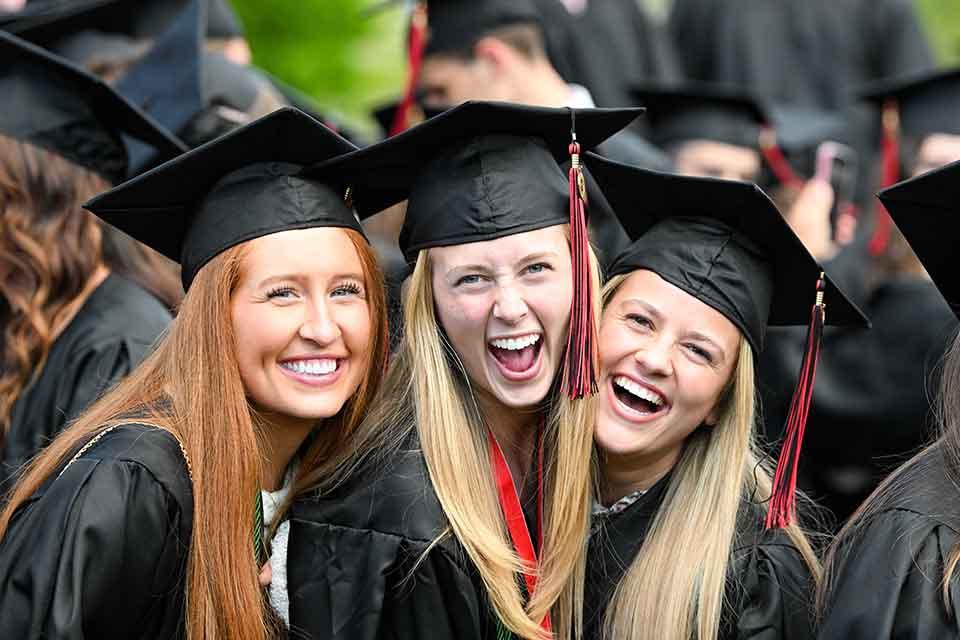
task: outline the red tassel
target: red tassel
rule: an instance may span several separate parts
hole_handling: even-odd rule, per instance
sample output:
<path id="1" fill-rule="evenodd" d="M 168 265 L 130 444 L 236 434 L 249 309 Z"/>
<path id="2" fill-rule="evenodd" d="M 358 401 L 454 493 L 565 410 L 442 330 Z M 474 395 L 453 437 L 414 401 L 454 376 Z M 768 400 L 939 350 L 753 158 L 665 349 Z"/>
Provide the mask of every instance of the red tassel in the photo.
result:
<path id="1" fill-rule="evenodd" d="M 807 336 L 807 344 L 802 363 L 798 384 L 792 399 L 788 416 L 784 441 L 777 464 L 766 521 L 766 529 L 786 527 L 795 521 L 796 501 L 796 487 L 800 453 L 812 397 L 825 320 L 824 292 L 825 288 L 825 277 L 822 272 L 816 286 L 817 292 Z"/>
<path id="2" fill-rule="evenodd" d="M 777 142 L 776 130 L 769 126 L 765 126 L 761 131 L 759 143 L 761 153 L 777 179 L 782 185 L 800 190 L 805 184 L 793 170 Z"/>
<path id="3" fill-rule="evenodd" d="M 900 177 L 899 166 L 900 151 L 899 146 L 899 111 L 897 103 L 892 99 L 885 102 L 882 109 L 882 121 L 881 188 L 886 188 L 898 182 Z M 875 257 L 881 255 L 886 249 L 890 240 L 893 222 L 882 203 L 878 201 L 876 211 L 875 228 L 868 245 L 868 252 Z"/>
<path id="4" fill-rule="evenodd" d="M 389 134 L 393 136 L 407 129 L 409 125 L 409 115 L 414 102 L 418 84 L 424 49 L 426 44 L 427 26 L 427 8 L 425 2 L 419 2 L 414 8 L 411 20 L 408 54 L 408 79 L 404 96 L 395 113 Z"/>
<path id="5" fill-rule="evenodd" d="M 567 348 L 563 366 L 562 389 L 573 400 L 597 393 L 598 388 L 596 371 L 597 349 L 596 327 L 593 311 L 593 293 L 591 285 L 589 242 L 586 220 L 586 192 L 585 181 L 580 162 L 580 147 L 573 132 L 573 140 L 569 147 L 571 165 L 568 175 L 569 181 L 570 234 L 573 280 L 573 300 L 571 309 Z"/>

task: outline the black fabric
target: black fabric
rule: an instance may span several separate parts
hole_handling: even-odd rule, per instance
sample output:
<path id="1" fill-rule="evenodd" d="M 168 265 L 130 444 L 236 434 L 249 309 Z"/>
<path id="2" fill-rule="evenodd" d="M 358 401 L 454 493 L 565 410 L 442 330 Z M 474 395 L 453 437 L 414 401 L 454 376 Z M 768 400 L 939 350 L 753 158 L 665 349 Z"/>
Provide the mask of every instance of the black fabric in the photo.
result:
<path id="1" fill-rule="evenodd" d="M 424 55 L 429 55 L 467 51 L 479 39 L 496 29 L 517 24 L 539 24 L 540 20 L 538 12 L 531 0 L 429 0 L 427 4 L 428 22 L 428 36 Z"/>
<path id="2" fill-rule="evenodd" d="M 177 638 L 185 635 L 185 579 L 193 513 L 192 489 L 184 459 L 177 441 L 166 432 L 147 425 L 126 424 L 105 435 L 59 475 L 55 473 L 15 513 L 0 545 L 0 626 L 9 638 Z"/>
<path id="3" fill-rule="evenodd" d="M 569 218 L 567 173 L 557 164 L 568 160 L 574 115 L 576 136 L 583 149 L 592 148 L 634 120 L 642 111 L 635 109 L 552 109 L 491 102 L 467 102 L 439 114 L 398 135 L 371 146 L 317 166 L 318 173 L 350 182 L 354 187 L 354 200 L 361 216 L 372 215 L 405 199 L 410 199 L 399 242 L 406 258 L 411 261 L 420 248 L 482 241 L 567 222 Z"/>
<path id="4" fill-rule="evenodd" d="M 4 95 L 4 107 L 0 112 L 0 132 L 15 139 L 43 146 L 90 170 L 99 173 L 112 182 L 122 180 L 124 173 L 118 172 L 114 159 L 123 155 L 120 134 L 133 137 L 153 147 L 158 155 L 165 159 L 173 157 L 185 149 L 182 144 L 135 106 L 123 98 L 103 82 L 68 62 L 10 34 L 0 32 L 0 57 L 5 61 L 0 70 L 0 95 Z M 91 132 L 78 142 L 77 133 Z M 110 162 L 103 164 L 104 158 L 111 158 Z"/>
<path id="5" fill-rule="evenodd" d="M 862 89 L 861 93 L 863 97 L 881 106 L 888 99 L 894 100 L 898 105 L 901 131 L 906 135 L 920 139 L 935 133 L 945 133 L 960 136 L 960 124 L 956 116 L 956 107 L 960 99 L 960 69 L 921 72 L 882 80 Z"/>
<path id="6" fill-rule="evenodd" d="M 899 640 L 923 640 L 960 637 L 960 583 L 955 579 L 950 582 L 950 607 L 944 604 L 941 590 L 944 567 L 954 548 L 960 541 L 960 495 L 957 482 L 945 459 L 941 444 L 922 454 L 908 465 L 878 499 L 878 503 L 859 524 L 854 535 L 841 541 L 837 551 L 836 570 L 818 637 L 824 640 L 873 640 L 877 638 L 895 638 Z"/>
<path id="7" fill-rule="evenodd" d="M 560 0 L 534 0 L 541 16 L 549 58 L 563 79 L 586 87 L 597 105 L 603 107 L 635 106 L 628 87 L 633 83 L 644 81 L 670 82 L 679 80 L 682 75 L 673 45 L 665 31 L 644 9 L 640 3 L 621 0 L 590 0 L 581 14 L 571 14 Z"/>
<path id="8" fill-rule="evenodd" d="M 960 218 L 957 214 L 957 204 L 960 200 L 960 162 L 955 162 L 884 190 L 878 196 L 943 296 L 956 314 L 960 315 L 960 283 L 957 279 L 955 241 L 960 231 Z"/>
<path id="9" fill-rule="evenodd" d="M 294 636 L 343 640 L 384 640 L 388 639 L 475 640 L 496 638 L 496 622 L 478 574 L 454 536 L 448 535 L 435 545 L 431 544 L 449 525 L 433 490 L 417 437 L 411 435 L 402 447 L 356 475 L 328 496 L 302 498 L 293 504 L 287 562 L 291 631 Z"/>
<path id="10" fill-rule="evenodd" d="M 12 486 L 18 471 L 94 401 L 117 382 L 128 374 L 144 359 L 171 319 L 164 305 L 137 285 L 116 275 L 110 275 L 88 298 L 76 315 L 54 342 L 38 378 L 20 394 L 12 407 L 10 425 L 3 441 L 0 468 L 0 495 L 4 495 Z"/>
<path id="11" fill-rule="evenodd" d="M 85 207 L 116 227 L 180 263 L 185 291 L 202 265 L 224 250 L 247 240 L 285 230 L 325 226 L 349 228 L 362 233 L 357 217 L 343 202 L 344 185 L 330 182 L 317 174 L 309 178 L 302 170 L 311 162 L 327 159 L 357 148 L 309 116 L 293 108 L 283 108 L 92 199 Z"/>
<path id="12" fill-rule="evenodd" d="M 612 162 L 589 152 L 586 165 L 634 243 L 613 262 L 608 277 L 646 268 L 722 313 L 742 331 L 756 354 L 762 352 L 767 325 L 806 325 L 809 321 L 821 268 L 798 239 L 767 196 L 754 184 L 657 172 Z M 828 324 L 865 327 L 868 323 L 862 314 L 828 278 L 825 296 Z"/>
<path id="13" fill-rule="evenodd" d="M 802 488 L 834 513 L 839 524 L 845 521 L 895 466 L 929 442 L 935 432 L 932 401 L 937 395 L 938 366 L 957 328 L 957 320 L 930 280 L 915 276 L 903 276 L 880 283 L 866 298 L 863 308 L 873 324 L 870 331 L 833 328 L 825 331 L 800 465 Z M 769 331 L 767 346 L 759 362 L 758 377 L 768 440 L 780 441 L 805 347 L 805 330 L 798 328 L 780 328 Z"/>
<path id="14" fill-rule="evenodd" d="M 695 140 L 708 140 L 758 150 L 761 128 L 771 120 L 763 107 L 754 99 L 729 87 L 701 84 L 687 84 L 676 86 L 638 85 L 633 88 L 632 95 L 636 103 L 645 107 L 651 130 L 652 139 L 657 145 L 664 146 Z"/>
<path id="15" fill-rule="evenodd" d="M 776 638 L 783 640 L 805 640 L 812 637 L 812 578 L 803 557 L 782 530 L 766 531 L 763 526 L 764 508 L 760 505 L 744 501 L 741 507 L 725 590 L 727 605 L 721 615 L 721 631 L 718 637 L 723 639 Z M 597 516 L 588 550 L 584 608 L 585 639 L 601 640 L 603 622 L 612 594 L 640 550 L 656 515 L 663 506 L 672 476 L 668 475 L 621 513 Z"/>

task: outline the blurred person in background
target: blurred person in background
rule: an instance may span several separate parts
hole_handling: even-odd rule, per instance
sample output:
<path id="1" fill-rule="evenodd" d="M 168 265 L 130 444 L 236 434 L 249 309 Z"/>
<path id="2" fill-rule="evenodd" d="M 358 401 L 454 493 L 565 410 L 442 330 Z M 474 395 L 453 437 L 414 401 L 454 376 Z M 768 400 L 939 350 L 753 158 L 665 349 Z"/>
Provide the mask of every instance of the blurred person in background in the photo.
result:
<path id="1" fill-rule="evenodd" d="M 16 472 L 94 400 L 141 362 L 170 319 L 169 309 L 176 305 L 182 292 L 171 262 L 101 223 L 80 208 L 84 201 L 124 179 L 129 161 L 120 135 L 134 136 L 152 147 L 159 158 L 171 158 L 185 147 L 99 80 L 66 62 L 12 36 L 0 32 L 0 47 L 5 64 L 0 71 L 0 93 L 12 97 L 0 114 L 0 333 L 0 425 L 2 461 L 0 489 L 7 490 Z"/>

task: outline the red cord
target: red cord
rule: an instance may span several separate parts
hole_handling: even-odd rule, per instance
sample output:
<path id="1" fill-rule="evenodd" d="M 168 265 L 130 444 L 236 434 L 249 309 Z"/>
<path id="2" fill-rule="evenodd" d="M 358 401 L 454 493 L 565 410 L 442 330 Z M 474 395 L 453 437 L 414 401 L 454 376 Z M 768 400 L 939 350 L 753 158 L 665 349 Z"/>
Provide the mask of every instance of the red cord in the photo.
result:
<path id="1" fill-rule="evenodd" d="M 423 54 L 426 42 L 427 22 L 427 8 L 425 2 L 420 2 L 415 6 L 411 19 L 408 54 L 408 79 L 404 96 L 395 113 L 393 122 L 388 135 L 393 136 L 407 129 L 409 125 L 409 114 L 414 102 L 422 63 Z"/>

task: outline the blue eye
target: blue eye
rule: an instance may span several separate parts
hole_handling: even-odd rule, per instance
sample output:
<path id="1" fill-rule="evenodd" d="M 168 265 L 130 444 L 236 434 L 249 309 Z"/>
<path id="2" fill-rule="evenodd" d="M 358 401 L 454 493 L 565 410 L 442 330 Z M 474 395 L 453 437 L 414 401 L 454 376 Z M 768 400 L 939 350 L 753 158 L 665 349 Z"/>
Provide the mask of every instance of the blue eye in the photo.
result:
<path id="1" fill-rule="evenodd" d="M 527 273 L 534 274 L 539 274 L 551 269 L 550 265 L 546 263 L 540 262 L 541 263 L 530 264 L 526 269 Z"/>
<path id="2" fill-rule="evenodd" d="M 281 286 L 283 287 L 278 287 L 267 292 L 266 297 L 269 299 L 279 298 L 284 299 L 291 298 L 295 293 L 294 289 L 290 287 L 286 286 Z"/>
<path id="3" fill-rule="evenodd" d="M 338 286 L 330 295 L 337 296 L 358 295 L 362 293 L 362 288 L 357 283 L 349 283 Z"/>
<path id="4" fill-rule="evenodd" d="M 708 364 L 713 362 L 713 356 L 709 352 L 695 344 L 686 344 L 686 348 L 696 356 L 705 360 Z"/>
<path id="5" fill-rule="evenodd" d="M 470 274 L 463 276 L 456 281 L 455 286 L 460 286 L 465 285 L 476 284 L 480 282 L 481 276 L 477 274 Z"/>
<path id="6" fill-rule="evenodd" d="M 648 329 L 652 329 L 653 325 L 651 321 L 645 316 L 638 314 L 627 314 L 626 319 L 639 326 Z"/>

